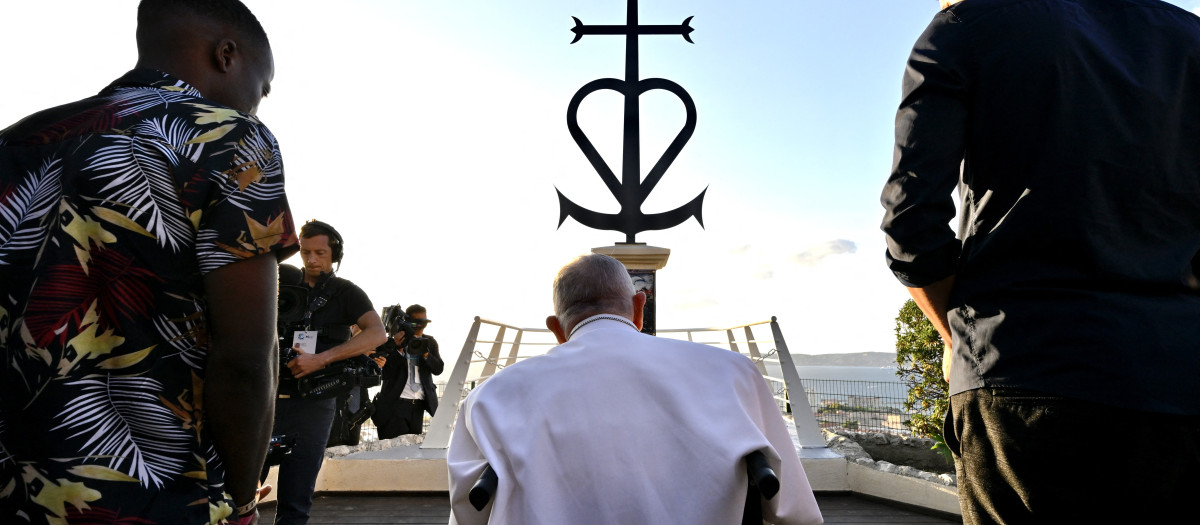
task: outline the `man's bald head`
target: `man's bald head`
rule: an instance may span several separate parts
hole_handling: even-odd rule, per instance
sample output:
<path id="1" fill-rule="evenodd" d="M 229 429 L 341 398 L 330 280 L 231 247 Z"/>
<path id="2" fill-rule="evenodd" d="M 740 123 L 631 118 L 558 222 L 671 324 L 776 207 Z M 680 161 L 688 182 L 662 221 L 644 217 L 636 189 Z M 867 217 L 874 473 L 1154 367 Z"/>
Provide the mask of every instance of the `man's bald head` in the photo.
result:
<path id="1" fill-rule="evenodd" d="M 141 0 L 138 11 L 137 45 L 139 54 L 138 67 L 152 68 L 177 76 L 197 89 L 209 100 L 252 114 L 262 97 L 267 94 L 274 71 L 273 58 L 266 33 L 253 13 L 240 0 Z"/>
<path id="2" fill-rule="evenodd" d="M 599 254 L 590 254 L 579 257 L 562 268 L 554 280 L 554 310 L 556 316 L 568 331 L 578 322 L 590 316 L 604 313 L 613 314 L 628 318 L 633 318 L 633 309 L 631 300 L 635 293 L 631 278 L 623 264 L 610 256 Z"/>

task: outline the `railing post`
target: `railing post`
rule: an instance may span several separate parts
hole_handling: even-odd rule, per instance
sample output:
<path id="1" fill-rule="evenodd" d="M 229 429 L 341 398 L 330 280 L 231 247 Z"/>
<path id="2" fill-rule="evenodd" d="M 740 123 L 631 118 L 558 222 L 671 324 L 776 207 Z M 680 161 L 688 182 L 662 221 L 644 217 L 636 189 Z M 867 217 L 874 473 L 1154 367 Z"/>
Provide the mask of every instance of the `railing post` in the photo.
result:
<path id="1" fill-rule="evenodd" d="M 452 428 L 463 398 L 463 391 L 465 382 L 471 362 L 481 323 L 480 317 L 476 316 L 450 377 L 447 382 L 439 401 L 439 407 L 430 422 L 428 431 L 421 445 L 421 449 L 447 449 L 451 435 Z"/>
<path id="2" fill-rule="evenodd" d="M 750 325 L 746 325 L 744 330 L 747 341 L 748 348 L 752 357 L 758 359 L 761 355 L 754 335 Z M 770 365 L 764 359 L 760 364 L 760 371 L 766 375 L 774 377 L 781 377 L 781 374 L 777 374 L 780 367 L 776 365 Z"/>
<path id="3" fill-rule="evenodd" d="M 495 363 L 498 362 L 500 351 L 502 346 L 506 328 L 504 326 L 500 326 L 496 335 L 494 343 L 484 366 L 481 378 L 487 378 L 494 374 L 496 369 Z"/>
<path id="4" fill-rule="evenodd" d="M 753 342 L 752 333 L 749 326 L 745 326 L 745 332 L 747 335 L 747 343 L 749 356 L 759 369 L 761 375 L 767 376 L 768 374 L 764 362 L 760 360 L 761 356 L 758 350 L 757 345 Z M 727 330 L 730 347 L 735 348 L 735 340 L 732 328 Z"/>
<path id="5" fill-rule="evenodd" d="M 772 316 L 771 321 L 771 328 L 784 378 L 788 391 L 788 397 L 792 407 L 792 412 L 801 448 L 826 448 L 825 442 L 795 365 L 779 326 L 776 317 Z"/>
<path id="6" fill-rule="evenodd" d="M 524 331 L 518 328 L 516 336 L 510 350 L 508 357 L 505 362 L 504 366 L 506 367 L 515 363 L 518 355 L 520 345 Z"/>

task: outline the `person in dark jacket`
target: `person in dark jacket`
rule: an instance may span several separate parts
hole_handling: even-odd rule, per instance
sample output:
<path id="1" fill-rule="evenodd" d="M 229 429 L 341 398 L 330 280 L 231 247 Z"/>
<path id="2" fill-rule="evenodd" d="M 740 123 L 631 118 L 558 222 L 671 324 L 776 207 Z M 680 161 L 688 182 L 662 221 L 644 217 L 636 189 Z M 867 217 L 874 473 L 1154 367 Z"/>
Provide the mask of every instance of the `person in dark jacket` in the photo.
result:
<path id="1" fill-rule="evenodd" d="M 395 350 L 383 365 L 383 380 L 381 389 L 374 399 L 376 410 L 372 418 L 378 429 L 379 439 L 388 439 L 407 434 L 422 434 L 424 412 L 432 415 L 436 412 L 438 400 L 432 377 L 443 373 L 444 363 L 439 353 L 437 341 L 431 336 L 426 336 L 422 333 L 429 322 L 426 309 L 417 303 L 406 308 L 406 313 L 416 328 L 414 336 L 407 341 L 407 346 L 401 347 L 405 341 L 404 332 L 397 332 L 392 339 L 384 343 L 384 350 Z"/>

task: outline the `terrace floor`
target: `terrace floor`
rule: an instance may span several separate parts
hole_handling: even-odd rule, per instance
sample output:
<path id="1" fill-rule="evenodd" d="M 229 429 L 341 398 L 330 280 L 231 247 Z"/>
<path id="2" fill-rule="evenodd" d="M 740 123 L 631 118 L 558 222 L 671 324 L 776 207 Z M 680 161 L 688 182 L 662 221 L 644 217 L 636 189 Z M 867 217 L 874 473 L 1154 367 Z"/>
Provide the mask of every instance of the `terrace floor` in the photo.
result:
<path id="1" fill-rule="evenodd" d="M 309 523 L 314 525 L 329 524 L 412 524 L 445 525 L 448 521 L 450 510 L 448 497 L 444 494 L 402 495 L 317 495 Z M 961 520 L 952 520 L 919 513 L 851 494 L 818 494 L 817 499 L 827 524 L 872 524 L 893 523 L 916 524 L 940 524 L 961 523 Z M 261 524 L 271 524 L 274 519 L 274 503 L 261 509 Z"/>

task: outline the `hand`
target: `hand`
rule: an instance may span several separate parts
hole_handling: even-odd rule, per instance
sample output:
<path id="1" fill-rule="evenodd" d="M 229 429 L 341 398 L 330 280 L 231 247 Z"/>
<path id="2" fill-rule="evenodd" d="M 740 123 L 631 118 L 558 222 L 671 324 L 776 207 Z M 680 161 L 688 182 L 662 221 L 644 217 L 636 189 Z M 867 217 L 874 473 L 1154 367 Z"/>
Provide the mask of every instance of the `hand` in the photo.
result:
<path id="1" fill-rule="evenodd" d="M 382 356 L 377 356 L 373 358 L 374 362 L 381 368 L 383 368 L 384 367 L 387 360 L 386 357 Z"/>
<path id="2" fill-rule="evenodd" d="M 298 344 L 292 348 L 299 354 L 289 361 L 287 366 L 295 378 L 300 378 L 315 372 L 325 367 L 326 365 L 325 359 L 318 354 L 307 354 Z"/>
<path id="3" fill-rule="evenodd" d="M 404 331 L 399 331 L 393 336 L 393 340 L 397 346 L 401 346 L 406 338 Z"/>
<path id="4" fill-rule="evenodd" d="M 953 357 L 953 352 L 951 344 L 948 343 L 944 345 L 942 360 L 942 365 L 943 377 L 946 382 L 949 383 Z"/>

